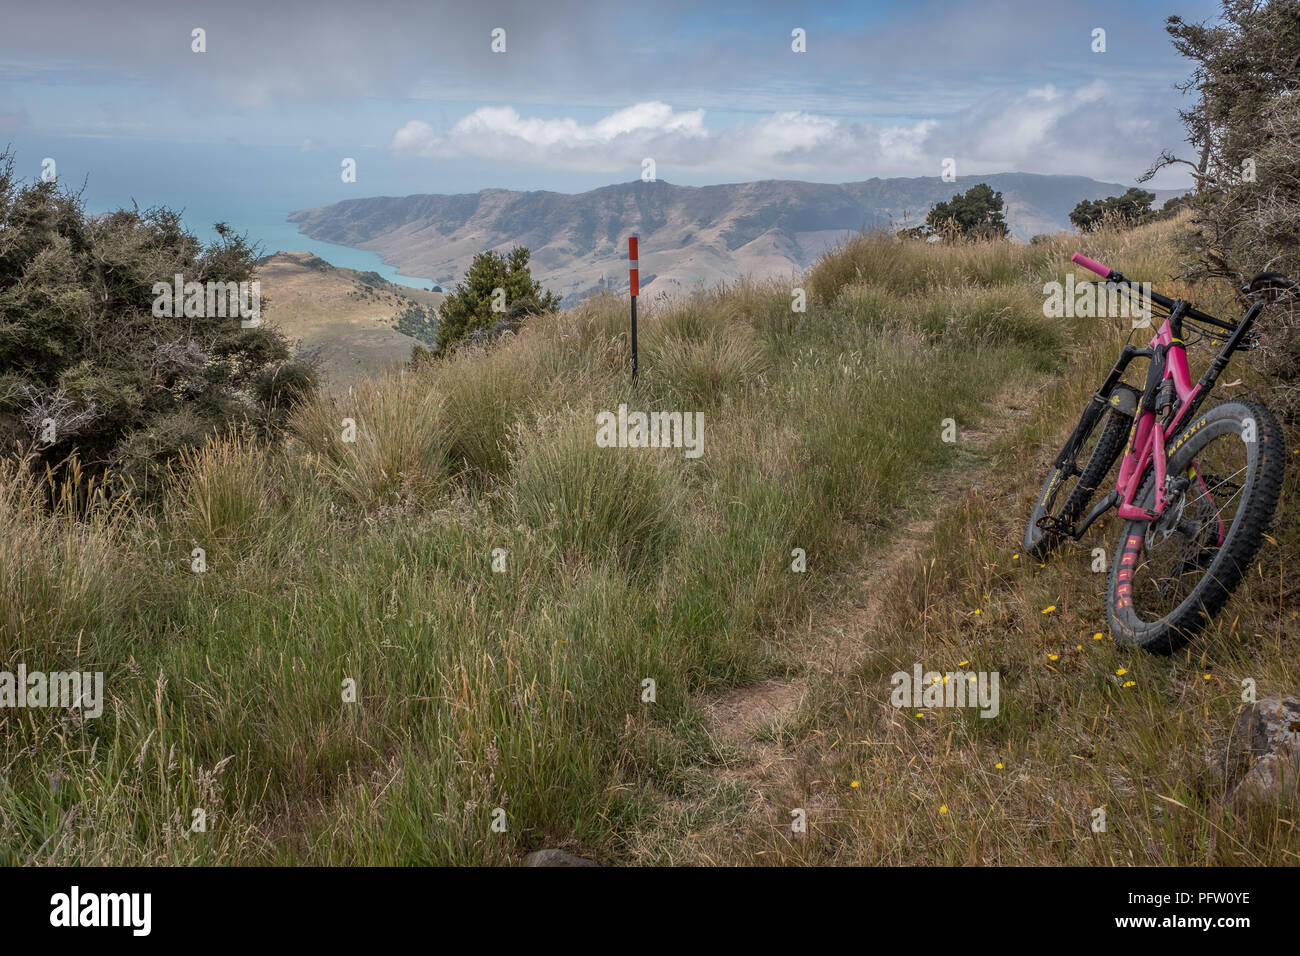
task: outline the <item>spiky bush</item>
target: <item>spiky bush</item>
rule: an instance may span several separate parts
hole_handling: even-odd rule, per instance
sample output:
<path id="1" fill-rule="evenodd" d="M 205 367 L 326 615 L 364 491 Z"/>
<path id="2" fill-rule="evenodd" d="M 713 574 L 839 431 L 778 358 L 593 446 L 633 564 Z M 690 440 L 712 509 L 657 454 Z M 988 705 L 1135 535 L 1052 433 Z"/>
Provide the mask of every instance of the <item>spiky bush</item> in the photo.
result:
<path id="1" fill-rule="evenodd" d="M 285 411 L 315 392 L 316 376 L 309 363 L 294 358 L 284 336 L 267 325 L 244 329 L 238 316 L 155 316 L 155 283 L 171 284 L 178 273 L 188 282 L 252 282 L 255 250 L 221 223 L 217 227 L 219 238 L 205 247 L 181 226 L 179 213 L 164 208 L 121 210 L 102 216 L 87 216 L 81 198 L 51 182 L 20 183 L 14 178 L 11 154 L 0 154 L 0 455 L 31 451 L 34 466 L 58 466 L 75 454 L 90 478 L 110 469 L 119 481 L 145 495 L 158 488 L 168 460 L 235 422 L 246 422 L 267 435 L 281 424 Z"/>

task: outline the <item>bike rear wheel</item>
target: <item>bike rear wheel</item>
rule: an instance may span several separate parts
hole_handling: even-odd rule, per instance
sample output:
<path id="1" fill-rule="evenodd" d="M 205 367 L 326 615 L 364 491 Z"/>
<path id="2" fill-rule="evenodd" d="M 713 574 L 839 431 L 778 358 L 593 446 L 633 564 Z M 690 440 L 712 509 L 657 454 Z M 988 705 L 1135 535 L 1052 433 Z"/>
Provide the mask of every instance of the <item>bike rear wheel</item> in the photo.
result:
<path id="1" fill-rule="evenodd" d="M 1109 573 L 1107 618 L 1116 642 L 1160 652 L 1172 652 L 1196 635 L 1225 604 L 1246 573 L 1269 526 L 1279 498 L 1285 462 L 1282 431 L 1270 411 L 1257 403 L 1230 401 L 1201 413 L 1167 447 L 1168 506 L 1160 519 L 1128 521 L 1123 526 Z M 1150 472 L 1134 503 L 1149 510 L 1155 503 L 1154 471 Z"/>

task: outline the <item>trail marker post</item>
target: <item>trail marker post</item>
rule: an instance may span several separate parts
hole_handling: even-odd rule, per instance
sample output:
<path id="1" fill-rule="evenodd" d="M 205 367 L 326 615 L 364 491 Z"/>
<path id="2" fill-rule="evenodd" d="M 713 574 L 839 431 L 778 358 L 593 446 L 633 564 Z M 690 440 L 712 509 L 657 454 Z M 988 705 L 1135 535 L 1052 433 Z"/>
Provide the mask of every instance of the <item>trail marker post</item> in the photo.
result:
<path id="1" fill-rule="evenodd" d="M 639 291 L 638 248 L 638 237 L 634 235 L 629 237 L 629 276 L 631 300 L 631 342 L 632 364 L 632 379 L 635 384 L 638 371 L 637 312 L 637 299 Z"/>

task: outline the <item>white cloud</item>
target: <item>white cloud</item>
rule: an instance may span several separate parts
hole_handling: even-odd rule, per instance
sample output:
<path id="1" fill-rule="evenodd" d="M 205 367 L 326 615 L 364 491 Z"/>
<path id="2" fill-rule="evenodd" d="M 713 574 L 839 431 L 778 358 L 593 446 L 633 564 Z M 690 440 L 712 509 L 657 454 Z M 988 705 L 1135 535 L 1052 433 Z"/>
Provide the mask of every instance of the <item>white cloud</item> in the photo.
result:
<path id="1" fill-rule="evenodd" d="M 411 120 L 395 132 L 389 144 L 393 153 L 436 159 L 457 157 L 530 163 L 571 170 L 604 171 L 639 168 L 642 158 L 653 157 L 661 170 L 674 166 L 766 176 L 816 173 L 829 167 L 867 171 L 864 161 L 883 162 L 896 167 L 918 163 L 921 143 L 936 124 L 930 119 L 909 126 L 882 127 L 799 111 L 780 112 L 712 131 L 705 124 L 705 110 L 676 111 L 666 103 L 650 101 L 620 109 L 587 125 L 572 118 L 548 119 L 522 117 L 514 107 L 483 107 L 454 122 L 444 134 L 425 121 Z"/>
<path id="2" fill-rule="evenodd" d="M 656 145 L 707 138 L 703 110 L 678 112 L 661 102 L 644 102 L 616 111 L 587 126 L 572 118 L 548 119 L 522 117 L 514 107 L 482 107 L 456 121 L 442 136 L 429 123 L 414 119 L 395 132 L 389 146 L 394 153 L 432 158 L 469 157 L 537 163 L 565 168 L 598 169 L 626 164 L 633 155 Z"/>
<path id="3" fill-rule="evenodd" d="M 1176 146 L 1177 127 L 1159 131 L 1137 103 L 1120 103 L 1106 83 L 1098 80 L 1068 90 L 1052 85 L 1025 88 L 1022 94 L 989 96 L 968 109 L 905 123 L 886 124 L 851 120 L 804 111 L 777 112 L 718 128 L 709 128 L 703 109 L 680 111 L 661 101 L 640 102 L 585 124 L 571 117 L 548 119 L 524 116 L 510 106 L 483 107 L 463 116 L 442 132 L 423 120 L 411 120 L 394 133 L 388 146 L 396 154 L 438 159 L 468 159 L 525 164 L 560 170 L 639 175 L 642 158 L 654 158 L 659 176 L 672 181 L 675 169 L 700 174 L 753 178 L 805 178 L 855 180 L 878 176 L 938 175 L 944 157 L 955 157 L 960 175 L 1008 171 L 1081 173 L 1122 182 L 1131 181 L 1163 146 Z"/>

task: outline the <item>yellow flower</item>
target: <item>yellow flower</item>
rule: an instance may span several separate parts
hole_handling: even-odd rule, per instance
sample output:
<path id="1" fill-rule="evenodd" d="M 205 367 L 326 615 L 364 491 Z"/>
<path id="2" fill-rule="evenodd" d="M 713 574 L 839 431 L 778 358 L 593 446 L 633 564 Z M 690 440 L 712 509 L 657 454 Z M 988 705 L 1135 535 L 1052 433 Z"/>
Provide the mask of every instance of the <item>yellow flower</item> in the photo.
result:
<path id="1" fill-rule="evenodd" d="M 940 806 L 939 811 L 940 814 L 946 814 L 948 811 L 946 804 Z"/>
<path id="2" fill-rule="evenodd" d="M 973 614 L 977 616 L 981 615 L 982 611 L 978 608 L 974 610 Z"/>
<path id="3" fill-rule="evenodd" d="M 1127 673 L 1127 669 L 1120 667 L 1116 672 L 1117 676 L 1122 676 Z"/>
<path id="4" fill-rule="evenodd" d="M 1057 661 L 1059 659 L 1058 655 L 1053 653 L 1049 653 L 1048 656 L 1049 660 L 1053 661 Z"/>
<path id="5" fill-rule="evenodd" d="M 1208 681 L 1212 679 L 1212 675 L 1210 673 L 1206 673 L 1203 678 L 1204 680 Z"/>
<path id="6" fill-rule="evenodd" d="M 1100 632 L 1096 632 L 1098 633 L 1094 633 L 1093 638 L 1095 640 L 1102 640 L 1104 635 Z"/>
<path id="7" fill-rule="evenodd" d="M 998 770 L 1004 769 L 1004 764 L 1001 762 L 999 762 L 995 764 L 995 769 L 1000 769 Z"/>
<path id="8" fill-rule="evenodd" d="M 1013 560 L 1018 560 L 1020 556 L 1017 552 L 1016 554 L 1013 554 Z"/>
<path id="9" fill-rule="evenodd" d="M 1082 644 L 1078 644 L 1077 646 L 1076 644 L 1076 650 L 1081 651 L 1082 651 L 1083 647 L 1083 645 Z"/>
<path id="10" fill-rule="evenodd" d="M 860 786 L 860 782 L 856 780 L 855 780 L 850 783 L 851 788 L 857 788 Z"/>
<path id="11" fill-rule="evenodd" d="M 1047 614 L 1052 612 L 1057 609 L 1057 605 L 1050 605 L 1041 611 L 1042 614 Z"/>
<path id="12" fill-rule="evenodd" d="M 959 662 L 958 666 L 962 666 L 963 667 L 968 665 L 969 664 L 969 660 L 964 660 L 960 662 Z"/>
<path id="13" fill-rule="evenodd" d="M 1130 687 L 1135 686 L 1135 682 L 1130 680 L 1130 681 L 1125 682 L 1122 686 L 1126 688 Z"/>

